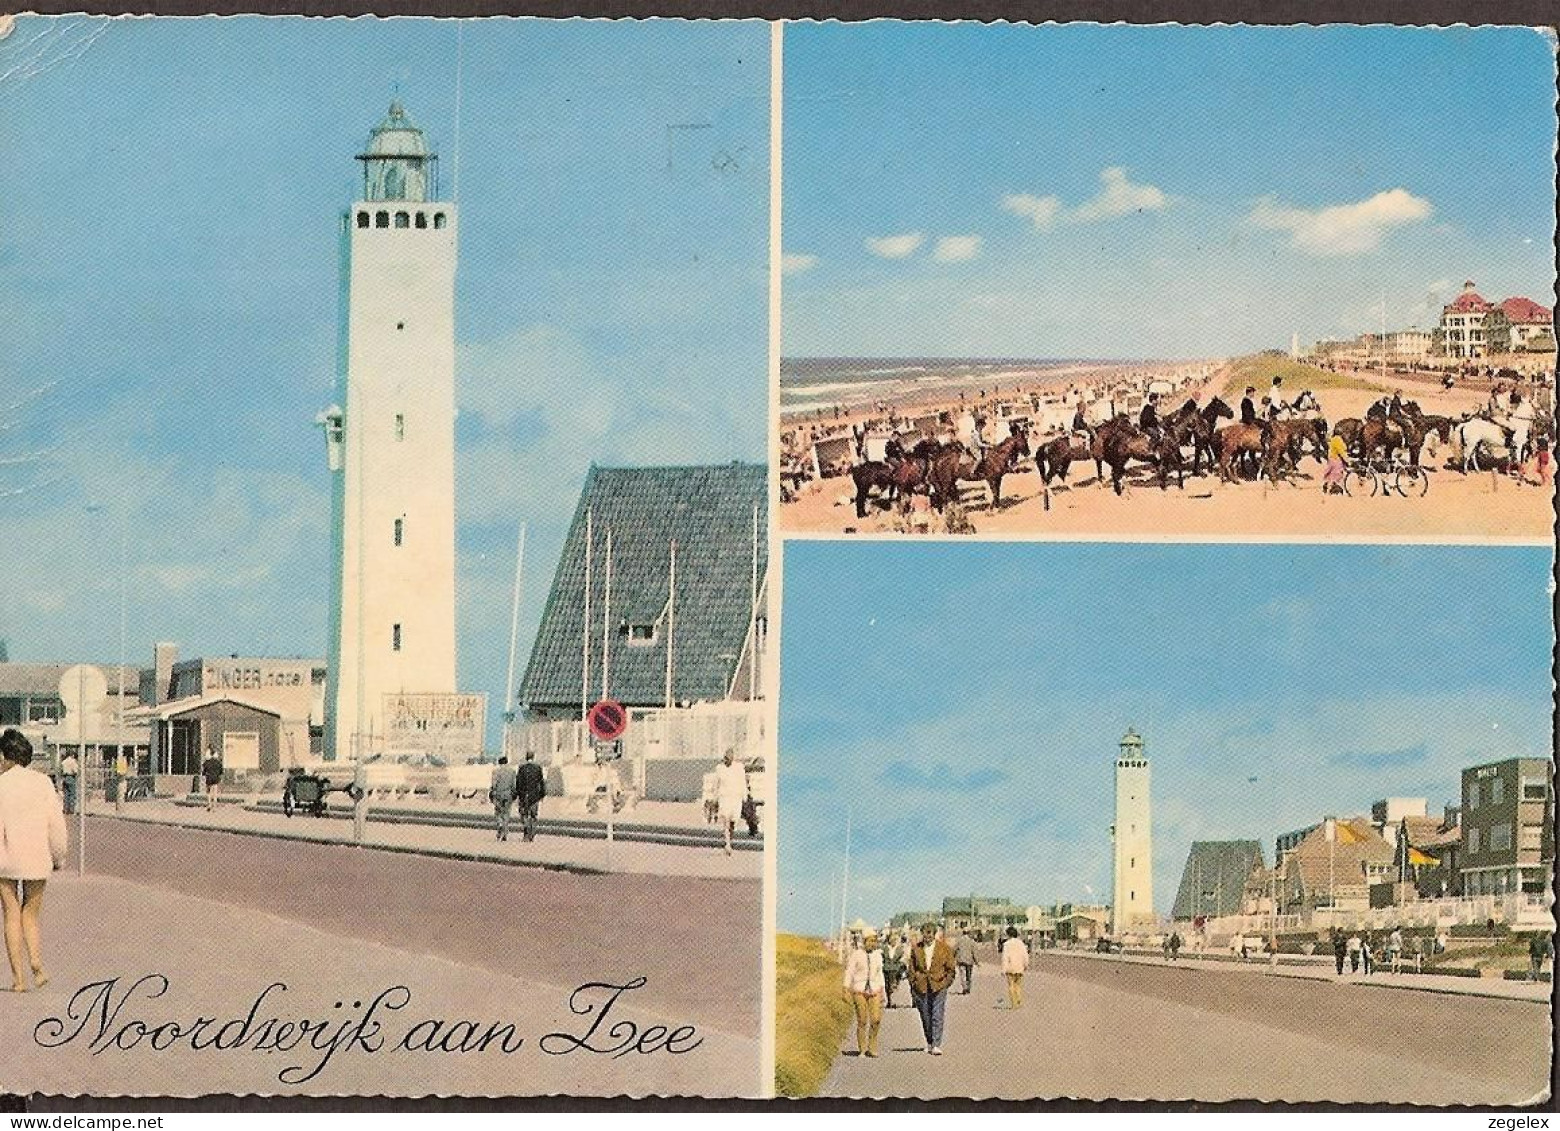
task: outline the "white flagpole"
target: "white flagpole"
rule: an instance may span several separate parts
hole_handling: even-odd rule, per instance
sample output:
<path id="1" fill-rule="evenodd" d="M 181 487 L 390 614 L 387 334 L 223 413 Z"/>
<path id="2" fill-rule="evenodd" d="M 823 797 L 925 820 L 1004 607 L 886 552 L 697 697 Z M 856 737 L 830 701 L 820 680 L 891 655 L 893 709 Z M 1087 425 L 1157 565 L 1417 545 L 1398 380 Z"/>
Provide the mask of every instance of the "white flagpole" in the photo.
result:
<path id="1" fill-rule="evenodd" d="M 511 732 L 517 708 L 518 691 L 515 680 L 515 669 L 517 656 L 518 622 L 522 586 L 523 562 L 526 534 L 526 524 L 522 522 L 519 529 L 512 603 L 511 632 L 505 689 L 505 731 L 503 741 L 503 752 L 509 755 Z"/>
<path id="2" fill-rule="evenodd" d="M 674 659 L 673 655 L 675 618 L 675 596 L 677 549 L 676 540 L 670 542 L 670 559 L 667 616 L 666 664 L 665 669 L 665 707 L 669 710 L 673 705 L 673 693 Z"/>
<path id="3" fill-rule="evenodd" d="M 609 684 L 609 666 L 612 568 L 612 531 L 609 526 L 606 537 L 603 610 L 602 623 L 601 688 L 601 699 L 605 700 L 608 696 Z"/>
<path id="4" fill-rule="evenodd" d="M 582 677 L 581 700 L 581 721 L 584 722 L 589 709 L 590 661 L 590 638 L 592 626 L 591 607 L 591 568 L 593 549 L 593 512 L 588 508 L 586 537 L 584 551 L 584 608 L 582 638 Z"/>

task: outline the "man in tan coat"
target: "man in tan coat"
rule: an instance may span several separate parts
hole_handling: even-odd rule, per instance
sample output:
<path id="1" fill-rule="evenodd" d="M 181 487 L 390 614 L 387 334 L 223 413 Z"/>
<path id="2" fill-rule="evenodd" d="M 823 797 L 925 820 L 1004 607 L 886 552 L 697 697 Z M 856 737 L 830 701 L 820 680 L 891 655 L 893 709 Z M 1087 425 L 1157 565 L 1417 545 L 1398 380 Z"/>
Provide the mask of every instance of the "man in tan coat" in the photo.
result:
<path id="1" fill-rule="evenodd" d="M 929 922 L 923 925 L 921 941 L 910 948 L 908 963 L 910 983 L 915 991 L 928 1053 L 940 1056 L 947 991 L 955 979 L 957 968 L 953 951 L 944 940 L 938 937 L 936 924 Z"/>

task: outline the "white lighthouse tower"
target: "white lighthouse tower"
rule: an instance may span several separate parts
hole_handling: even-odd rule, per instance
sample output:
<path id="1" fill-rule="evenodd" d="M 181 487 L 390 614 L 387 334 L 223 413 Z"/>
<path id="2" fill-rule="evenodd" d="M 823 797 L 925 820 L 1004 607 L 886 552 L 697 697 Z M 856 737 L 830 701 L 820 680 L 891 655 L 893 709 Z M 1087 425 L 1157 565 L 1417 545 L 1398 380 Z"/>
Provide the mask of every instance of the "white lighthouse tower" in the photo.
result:
<path id="1" fill-rule="evenodd" d="M 457 224 L 454 204 L 438 200 L 437 156 L 396 101 L 357 158 L 363 167 L 363 193 L 343 218 L 341 347 L 337 404 L 322 414 L 333 481 L 334 569 L 326 708 L 326 757 L 343 760 L 373 754 L 387 728 L 389 696 L 456 691 L 454 536 L 454 290 Z"/>
<path id="2" fill-rule="evenodd" d="M 1150 770 L 1142 738 L 1130 728 L 1120 741 L 1115 770 L 1115 823 L 1113 827 L 1113 881 L 1112 934 L 1118 934 L 1155 922 L 1152 888 Z"/>

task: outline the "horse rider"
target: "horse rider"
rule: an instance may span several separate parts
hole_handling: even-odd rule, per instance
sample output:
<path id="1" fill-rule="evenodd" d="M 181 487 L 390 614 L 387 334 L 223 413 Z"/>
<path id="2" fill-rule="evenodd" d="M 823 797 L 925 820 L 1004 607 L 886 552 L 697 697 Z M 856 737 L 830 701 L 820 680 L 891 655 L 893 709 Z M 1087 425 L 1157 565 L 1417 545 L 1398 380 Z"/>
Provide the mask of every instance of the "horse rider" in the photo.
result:
<path id="1" fill-rule="evenodd" d="M 1075 410 L 1071 426 L 1071 431 L 1074 435 L 1083 437 L 1086 446 L 1091 446 L 1094 439 L 1094 431 L 1087 419 L 1084 401 L 1080 398 L 1076 403 Z"/>
<path id="2" fill-rule="evenodd" d="M 1244 425 L 1258 423 L 1257 407 L 1254 400 L 1256 389 L 1252 386 L 1248 385 L 1245 389 L 1240 405 L 1240 423 Z"/>
<path id="3" fill-rule="evenodd" d="M 1523 401 L 1520 394 L 1514 391 L 1511 398 L 1512 405 L 1508 420 L 1512 435 L 1513 463 L 1519 463 L 1524 456 L 1533 424 L 1534 417 L 1531 404 Z"/>
<path id="4" fill-rule="evenodd" d="M 1287 410 L 1287 404 L 1282 386 L 1282 376 L 1274 376 L 1268 395 L 1269 405 L 1269 420 L 1276 420 Z"/>
<path id="5" fill-rule="evenodd" d="M 1379 417 L 1386 418 L 1392 414 L 1392 399 L 1384 394 L 1369 406 L 1365 414 L 1367 419 Z"/>
<path id="6" fill-rule="evenodd" d="M 1403 406 L 1404 403 L 1401 389 L 1395 389 L 1391 396 L 1388 407 L 1387 414 L 1389 418 L 1394 418 L 1402 414 Z"/>
<path id="7" fill-rule="evenodd" d="M 1160 441 L 1162 434 L 1162 426 L 1158 413 L 1158 404 L 1159 394 L 1155 392 L 1149 394 L 1140 412 L 1139 423 L 1140 430 L 1152 438 L 1156 444 Z"/>

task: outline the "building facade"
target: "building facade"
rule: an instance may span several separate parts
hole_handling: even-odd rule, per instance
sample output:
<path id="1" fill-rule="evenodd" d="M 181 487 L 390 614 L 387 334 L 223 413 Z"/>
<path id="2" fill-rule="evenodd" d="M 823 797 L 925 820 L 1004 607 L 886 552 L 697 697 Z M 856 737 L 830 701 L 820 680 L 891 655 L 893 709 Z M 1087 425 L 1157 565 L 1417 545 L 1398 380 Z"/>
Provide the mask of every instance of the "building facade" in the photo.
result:
<path id="1" fill-rule="evenodd" d="M 1115 823 L 1112 827 L 1113 853 L 1113 878 L 1112 931 L 1116 934 L 1155 923 L 1152 886 L 1152 859 L 1150 769 L 1142 738 L 1131 728 L 1121 740 L 1115 766 Z"/>
<path id="2" fill-rule="evenodd" d="M 1498 895 L 1517 892 L 1538 894 L 1549 891 L 1554 860 L 1553 819 L 1553 786 L 1550 763 L 1547 759 L 1521 758 L 1467 768 L 1462 772 L 1462 848 L 1459 868 L 1464 896 Z"/>
<path id="3" fill-rule="evenodd" d="M 1459 358 L 1472 358 L 1485 356 L 1487 349 L 1484 330 L 1484 319 L 1493 306 L 1476 292 L 1473 282 L 1469 279 L 1458 297 L 1444 307 L 1440 323 L 1442 347 L 1447 356 Z"/>
<path id="4" fill-rule="evenodd" d="M 334 565 L 326 706 L 326 757 L 342 759 L 379 752 L 398 695 L 448 695 L 456 693 L 454 509 L 454 282 L 458 220 L 453 202 L 438 200 L 437 157 L 397 101 L 373 132 L 362 155 L 363 195 L 342 218 L 343 315 L 339 402 L 321 414 L 333 484 Z"/>

